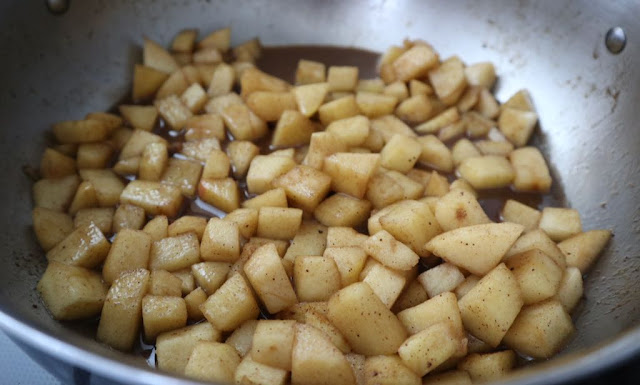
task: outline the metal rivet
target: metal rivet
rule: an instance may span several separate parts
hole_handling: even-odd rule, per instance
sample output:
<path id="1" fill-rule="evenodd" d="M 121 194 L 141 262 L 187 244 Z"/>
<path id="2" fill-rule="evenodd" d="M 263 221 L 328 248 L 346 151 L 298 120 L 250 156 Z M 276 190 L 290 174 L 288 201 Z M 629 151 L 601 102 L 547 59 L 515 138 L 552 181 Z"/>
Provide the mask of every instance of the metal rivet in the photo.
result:
<path id="1" fill-rule="evenodd" d="M 49 11 L 54 14 L 62 14 L 66 12 L 69 8 L 69 5 L 70 1 L 68 0 L 46 0 L 46 4 Z"/>
<path id="2" fill-rule="evenodd" d="M 625 48 L 627 37 L 626 39 L 626 34 L 621 27 L 614 27 L 609 29 L 605 36 L 605 44 L 610 53 L 616 54 L 620 53 Z"/>

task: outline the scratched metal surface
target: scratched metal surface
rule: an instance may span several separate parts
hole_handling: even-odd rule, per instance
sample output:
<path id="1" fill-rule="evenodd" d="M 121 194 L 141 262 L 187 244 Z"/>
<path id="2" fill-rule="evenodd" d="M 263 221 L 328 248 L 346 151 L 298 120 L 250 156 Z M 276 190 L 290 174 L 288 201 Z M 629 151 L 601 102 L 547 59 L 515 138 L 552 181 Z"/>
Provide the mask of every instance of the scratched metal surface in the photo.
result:
<path id="1" fill-rule="evenodd" d="M 541 2 L 504 0 L 489 2 L 459 1 L 264 1 L 89 1 L 72 2 L 69 12 L 53 17 L 40 2 L 10 1 L 0 3 L 2 70 L 0 74 L 1 149 L 4 161 L 0 166 L 6 188 L 1 189 L 0 242 L 0 323 L 8 332 L 32 346 L 86 369 L 129 383 L 187 383 L 149 370 L 143 359 L 111 351 L 85 335 L 49 319 L 33 289 L 45 265 L 30 228 L 30 183 L 21 170 L 22 165 L 36 165 L 44 145 L 43 133 L 53 122 L 108 108 L 128 90 L 132 65 L 140 56 L 141 35 L 146 34 L 165 44 L 183 27 L 197 27 L 204 33 L 230 24 L 235 44 L 259 34 L 264 44 L 338 44 L 380 51 L 406 37 L 429 40 L 443 56 L 458 54 L 467 63 L 483 60 L 494 61 L 500 78 L 496 94 L 501 101 L 523 86 L 529 88 L 540 116 L 540 140 L 571 206 L 580 211 L 588 228 L 613 228 L 615 236 L 609 248 L 587 277 L 585 301 L 576 316 L 578 332 L 568 347 L 566 357 L 551 362 L 544 370 L 521 374 L 520 383 L 551 383 L 596 369 L 639 352 L 640 291 L 634 289 L 640 275 L 640 190 L 640 137 L 637 122 L 640 76 L 638 44 L 640 3 L 629 1 L 606 2 L 574 1 Z M 613 26 L 623 26 L 630 41 L 620 55 L 608 54 L 603 42 L 606 31 Z"/>

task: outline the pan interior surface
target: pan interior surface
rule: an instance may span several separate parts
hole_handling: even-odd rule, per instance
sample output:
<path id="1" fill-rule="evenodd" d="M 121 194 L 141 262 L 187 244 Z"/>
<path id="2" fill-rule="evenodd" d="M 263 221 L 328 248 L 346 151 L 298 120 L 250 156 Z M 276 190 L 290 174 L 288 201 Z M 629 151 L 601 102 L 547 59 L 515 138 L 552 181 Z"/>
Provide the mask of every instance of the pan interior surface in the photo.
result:
<path id="1" fill-rule="evenodd" d="M 405 38 L 425 39 L 445 57 L 456 54 L 465 62 L 493 61 L 498 73 L 497 98 L 502 101 L 521 88 L 528 88 L 540 117 L 539 142 L 566 196 L 567 203 L 581 213 L 585 229 L 612 228 L 615 237 L 585 280 L 585 298 L 575 314 L 577 333 L 559 359 L 516 376 L 519 383 L 555 383 L 590 370 L 596 370 L 639 351 L 640 291 L 634 290 L 640 270 L 640 136 L 637 131 L 637 102 L 640 98 L 640 52 L 635 39 L 640 38 L 640 26 L 633 16 L 640 14 L 640 3 L 625 1 L 593 4 L 585 1 L 532 2 L 414 1 L 295 2 L 285 1 L 168 1 L 106 2 L 94 0 L 72 3 L 65 13 L 53 15 L 42 2 L 7 1 L 0 5 L 3 34 L 0 38 L 0 52 L 5 52 L 0 79 L 0 110 L 4 125 L 0 133 L 3 158 L 2 171 L 5 188 L 0 189 L 1 209 L 0 325 L 16 338 L 46 353 L 89 370 L 127 383 L 187 383 L 151 370 L 143 358 L 116 352 L 94 341 L 92 327 L 84 328 L 55 322 L 46 312 L 34 288 L 47 263 L 31 231 L 31 182 L 22 168 L 37 167 L 51 123 L 110 108 L 129 89 L 133 64 L 140 59 L 143 34 L 165 44 L 182 28 L 198 28 L 202 34 L 230 25 L 234 45 L 258 35 L 264 45 L 338 45 L 380 52 Z M 623 28 L 627 40 L 624 49 L 615 56 L 606 49 L 605 36 L 612 27 Z"/>

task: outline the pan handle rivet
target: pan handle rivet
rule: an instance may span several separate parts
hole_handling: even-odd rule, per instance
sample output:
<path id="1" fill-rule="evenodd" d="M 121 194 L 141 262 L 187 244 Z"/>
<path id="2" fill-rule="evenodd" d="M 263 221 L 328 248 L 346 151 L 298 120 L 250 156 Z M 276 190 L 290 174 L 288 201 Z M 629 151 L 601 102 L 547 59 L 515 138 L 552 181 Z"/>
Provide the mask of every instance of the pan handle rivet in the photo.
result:
<path id="1" fill-rule="evenodd" d="M 62 14 L 66 12 L 68 10 L 69 6 L 69 0 L 46 0 L 46 5 L 49 11 L 54 14 Z"/>
<path id="2" fill-rule="evenodd" d="M 613 27 L 606 32 L 605 39 L 605 44 L 609 52 L 613 54 L 618 54 L 623 51 L 625 47 L 627 38 L 624 30 L 620 27 Z"/>

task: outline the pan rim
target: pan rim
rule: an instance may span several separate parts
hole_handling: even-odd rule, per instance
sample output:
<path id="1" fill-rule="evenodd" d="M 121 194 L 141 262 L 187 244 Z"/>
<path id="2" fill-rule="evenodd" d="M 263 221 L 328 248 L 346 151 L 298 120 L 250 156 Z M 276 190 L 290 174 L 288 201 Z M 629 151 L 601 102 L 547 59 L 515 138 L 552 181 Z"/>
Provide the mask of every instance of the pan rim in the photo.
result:
<path id="1" fill-rule="evenodd" d="M 12 337 L 56 359 L 98 375 L 126 384 L 155 385 L 159 383 L 167 385 L 185 385 L 202 383 L 151 369 L 137 368 L 114 359 L 108 358 L 59 339 L 23 322 L 0 309 L 0 328 Z M 575 352 L 559 358 L 567 360 L 567 364 L 559 364 L 553 359 L 537 366 L 514 372 L 513 376 L 494 384 L 503 385 L 513 384 L 524 385 L 559 384 L 583 379 L 598 372 L 618 366 L 635 357 L 640 355 L 640 327 L 634 327 L 610 340 L 583 351 Z"/>

